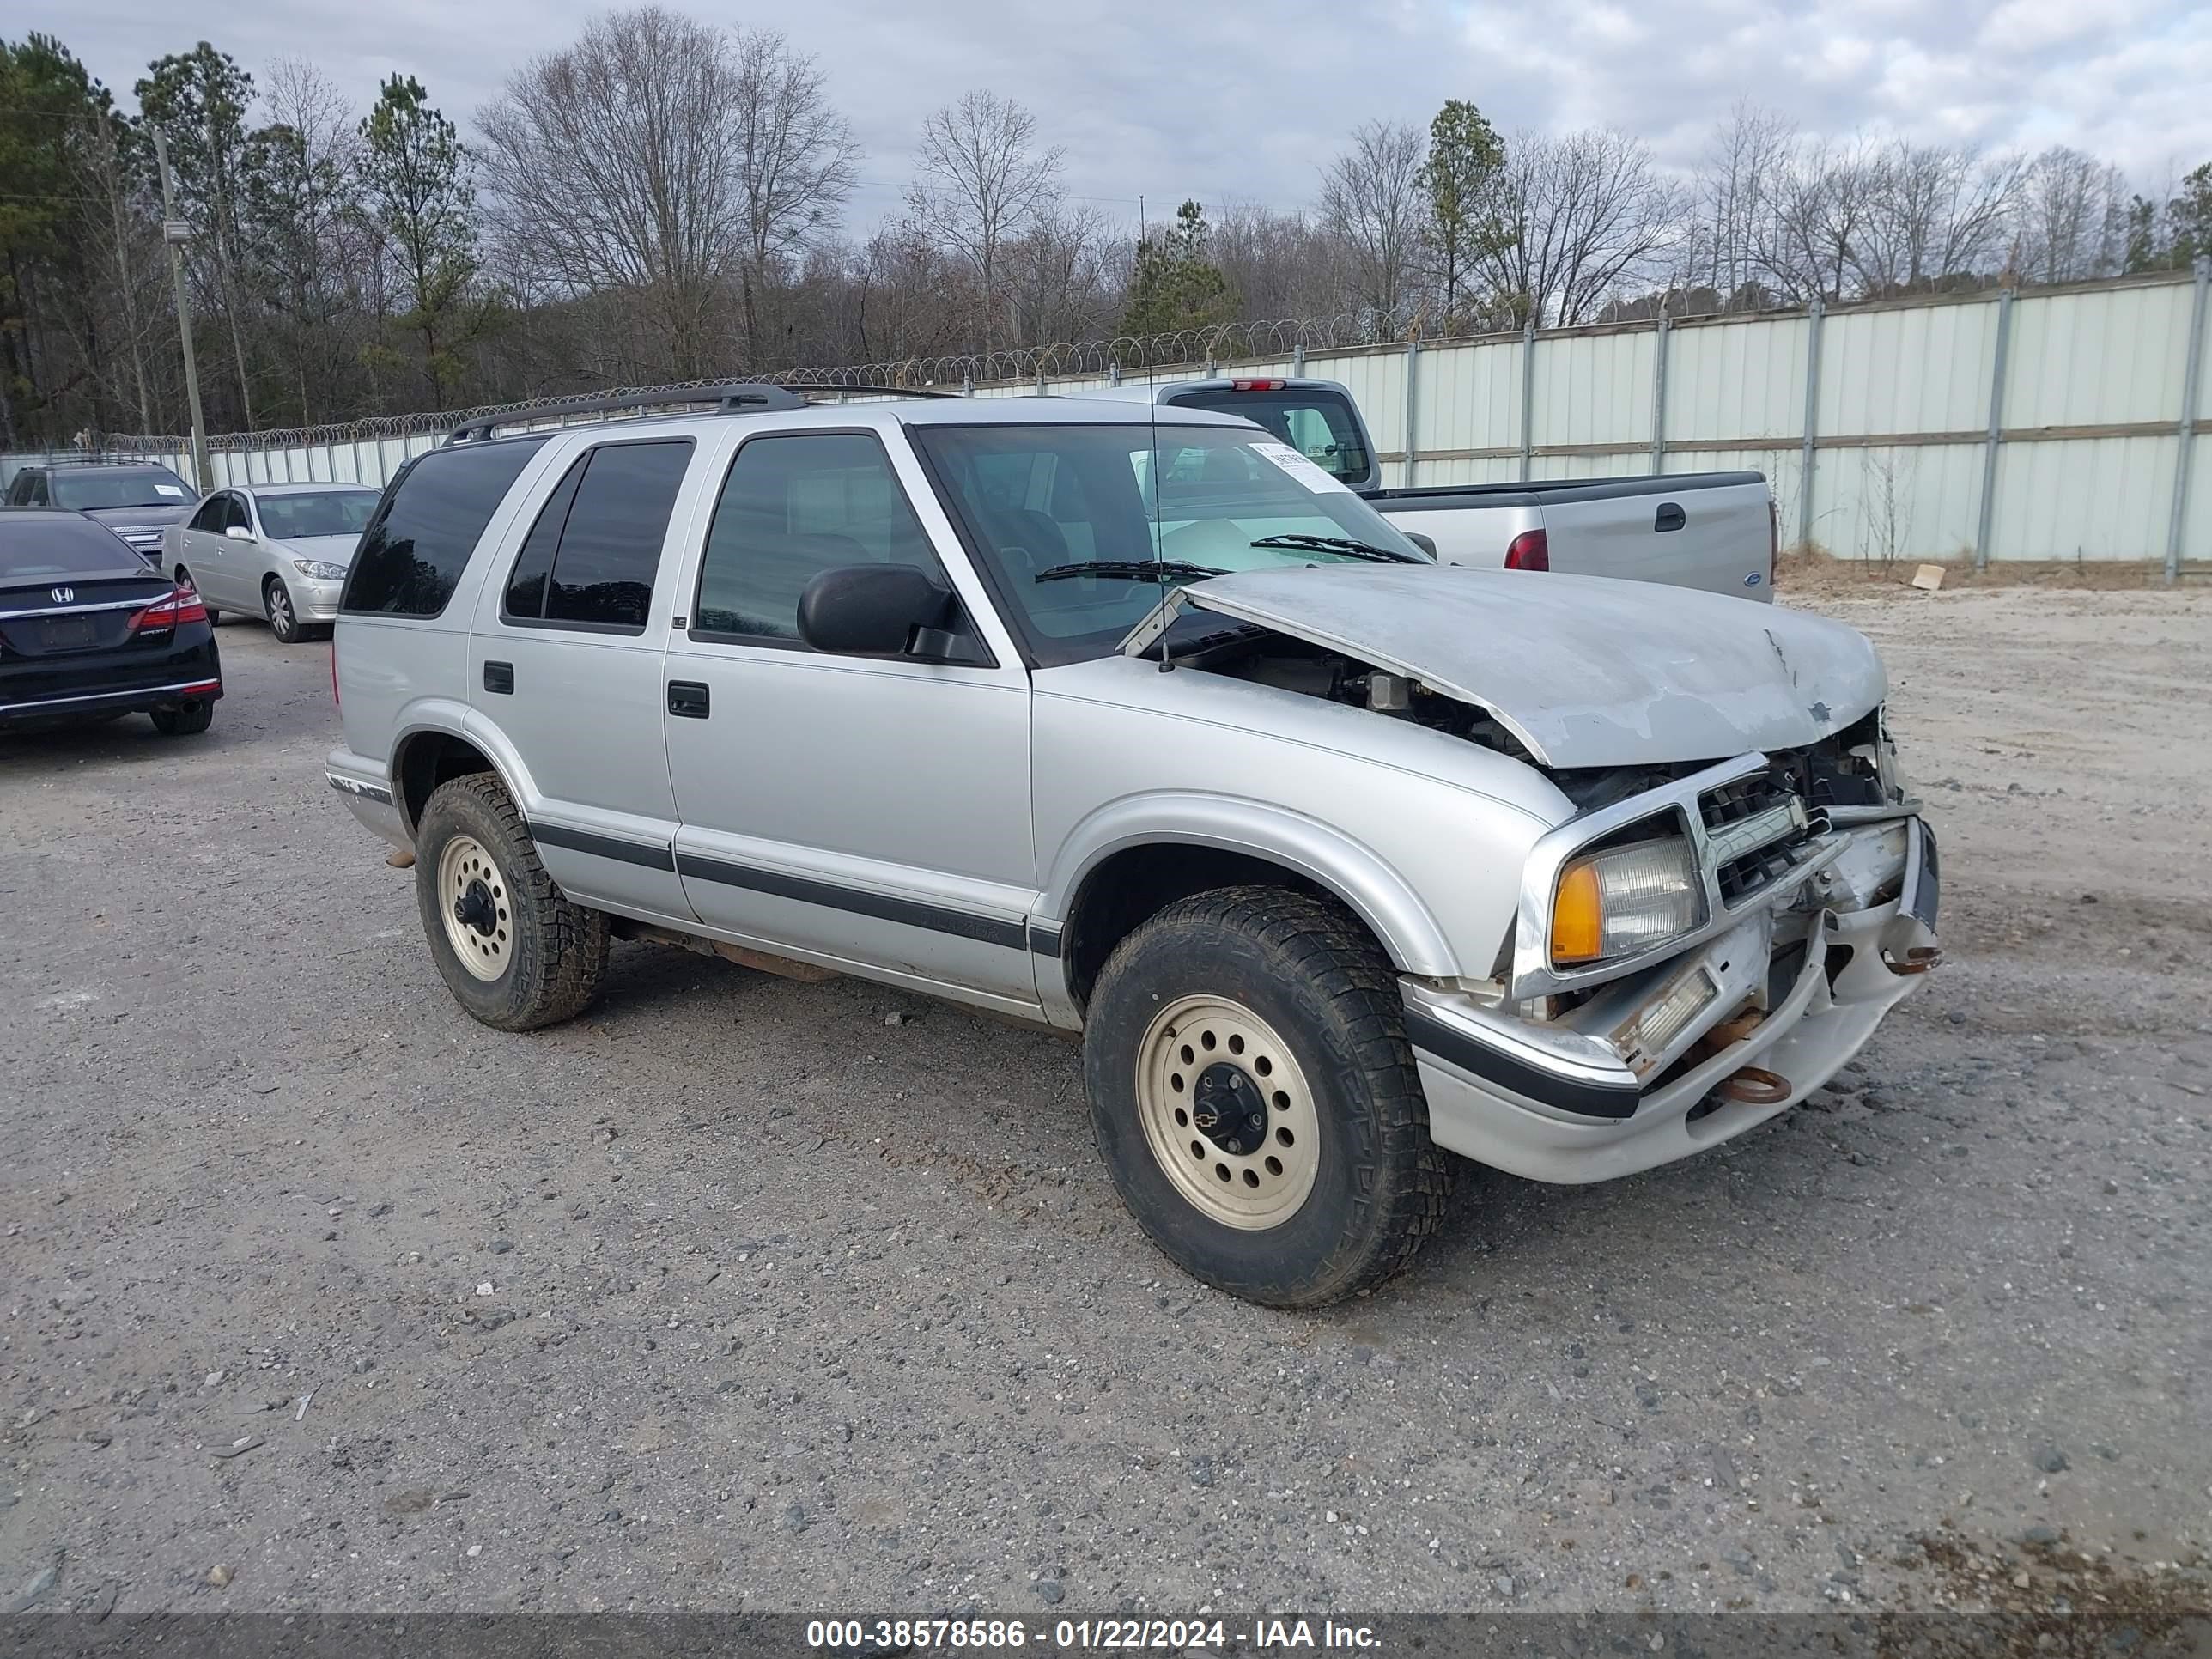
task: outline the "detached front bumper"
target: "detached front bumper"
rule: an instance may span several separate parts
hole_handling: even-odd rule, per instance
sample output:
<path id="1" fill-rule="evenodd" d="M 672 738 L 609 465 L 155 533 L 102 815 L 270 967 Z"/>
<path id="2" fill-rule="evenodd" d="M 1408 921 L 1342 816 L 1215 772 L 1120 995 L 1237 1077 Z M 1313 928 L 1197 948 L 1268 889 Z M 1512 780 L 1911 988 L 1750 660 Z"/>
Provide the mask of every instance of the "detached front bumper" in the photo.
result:
<path id="1" fill-rule="evenodd" d="M 1570 1184 L 1606 1180 L 1657 1166 L 1723 1142 L 1790 1108 L 1833 1076 L 1938 958 L 1934 932 L 1940 892 L 1934 836 L 1917 817 L 1855 826 L 1849 845 L 1826 872 L 1708 942 L 1604 988 L 1560 1022 L 1530 1021 L 1410 979 L 1401 984 L 1436 1144 L 1526 1178 Z M 1771 1077 L 1723 1088 L 1748 1067 Z M 1862 898 L 1885 890 L 1894 895 L 1877 903 Z"/>

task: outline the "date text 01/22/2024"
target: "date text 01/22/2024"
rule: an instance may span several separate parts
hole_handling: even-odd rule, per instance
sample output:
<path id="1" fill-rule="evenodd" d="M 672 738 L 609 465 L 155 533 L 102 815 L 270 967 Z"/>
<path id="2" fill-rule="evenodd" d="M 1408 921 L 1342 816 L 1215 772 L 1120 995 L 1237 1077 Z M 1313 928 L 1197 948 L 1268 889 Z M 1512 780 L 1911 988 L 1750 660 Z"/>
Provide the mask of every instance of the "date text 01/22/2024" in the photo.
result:
<path id="1" fill-rule="evenodd" d="M 1299 1619 L 1266 1619 L 1233 1628 L 1226 1620 L 1201 1619 L 1149 1619 L 1060 1620 L 1032 1629 L 1024 1620 L 811 1620 L 806 1628 L 807 1646 L 830 1653 L 878 1653 L 939 1650 L 1006 1650 L 1036 1646 L 1070 1651 L 1167 1650 L 1237 1646 L 1279 1651 L 1372 1650 L 1379 1645 L 1379 1634 L 1370 1626 Z"/>

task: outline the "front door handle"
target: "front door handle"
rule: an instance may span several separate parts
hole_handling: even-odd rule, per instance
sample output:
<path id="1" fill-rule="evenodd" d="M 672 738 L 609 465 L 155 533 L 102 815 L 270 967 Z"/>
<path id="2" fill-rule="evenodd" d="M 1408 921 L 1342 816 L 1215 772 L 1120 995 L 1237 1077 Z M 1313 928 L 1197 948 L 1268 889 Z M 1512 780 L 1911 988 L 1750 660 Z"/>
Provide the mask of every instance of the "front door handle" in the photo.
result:
<path id="1" fill-rule="evenodd" d="M 483 684 L 487 693 L 512 694 L 514 690 L 514 676 L 513 664 L 505 661 L 486 660 L 483 665 Z"/>
<path id="2" fill-rule="evenodd" d="M 710 688 L 704 683 L 671 681 L 667 688 L 667 708 L 671 715 L 696 719 L 708 719 L 710 708 Z"/>

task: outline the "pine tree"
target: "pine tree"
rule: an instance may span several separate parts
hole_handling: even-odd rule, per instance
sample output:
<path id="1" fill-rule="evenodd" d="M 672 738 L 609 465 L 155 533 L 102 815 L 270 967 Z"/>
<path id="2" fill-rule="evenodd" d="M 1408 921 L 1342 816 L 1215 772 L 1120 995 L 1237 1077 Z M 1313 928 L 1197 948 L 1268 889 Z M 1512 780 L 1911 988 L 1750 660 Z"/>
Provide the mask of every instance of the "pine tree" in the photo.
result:
<path id="1" fill-rule="evenodd" d="M 1200 203 L 1188 199 L 1178 208 L 1176 225 L 1157 234 L 1141 234 L 1122 325 L 1124 332 L 1141 337 L 1213 325 L 1228 320 L 1235 314 L 1235 300 L 1225 276 L 1209 258 L 1210 234 Z"/>
<path id="2" fill-rule="evenodd" d="M 447 388 L 459 379 L 462 365 L 456 353 L 489 325 L 491 309 L 478 293 L 473 188 L 468 155 L 452 122 L 428 103 L 426 90 L 416 79 L 395 74 L 384 83 L 378 102 L 361 125 L 362 191 L 368 212 L 397 264 L 408 305 L 396 323 L 421 339 L 422 368 L 434 407 L 443 408 Z"/>

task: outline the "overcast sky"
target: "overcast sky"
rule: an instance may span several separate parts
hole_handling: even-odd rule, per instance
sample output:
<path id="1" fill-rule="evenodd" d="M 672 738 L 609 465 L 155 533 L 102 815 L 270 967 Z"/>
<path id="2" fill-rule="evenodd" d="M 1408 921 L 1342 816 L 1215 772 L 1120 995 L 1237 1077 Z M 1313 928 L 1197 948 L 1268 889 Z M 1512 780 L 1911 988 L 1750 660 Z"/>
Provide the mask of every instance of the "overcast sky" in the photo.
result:
<path id="1" fill-rule="evenodd" d="M 1825 0 L 1794 6 L 1764 0 L 809 0 L 803 5 L 670 1 L 703 20 L 779 27 L 826 69 L 832 94 L 869 153 L 851 219 L 865 226 L 896 204 L 919 126 L 928 112 L 971 87 L 987 87 L 1029 105 L 1049 142 L 1065 146 L 1067 189 L 1131 220 L 1140 191 L 1158 215 L 1186 195 L 1296 208 L 1313 198 L 1317 171 L 1355 124 L 1376 117 L 1425 122 L 1446 96 L 1473 99 L 1502 131 L 1612 124 L 1643 137 L 1668 164 L 1690 165 L 1734 100 L 1750 96 L 1823 133 L 1861 127 L 1997 147 L 2071 144 L 2114 161 L 2153 188 L 2212 155 L 2212 6 L 2184 0 Z M 15 0 L 9 28 L 57 34 L 124 99 L 148 59 L 209 38 L 255 72 L 285 54 L 310 57 L 365 105 L 386 73 L 413 72 L 463 128 L 519 60 L 566 44 L 602 5 L 580 0 Z"/>

